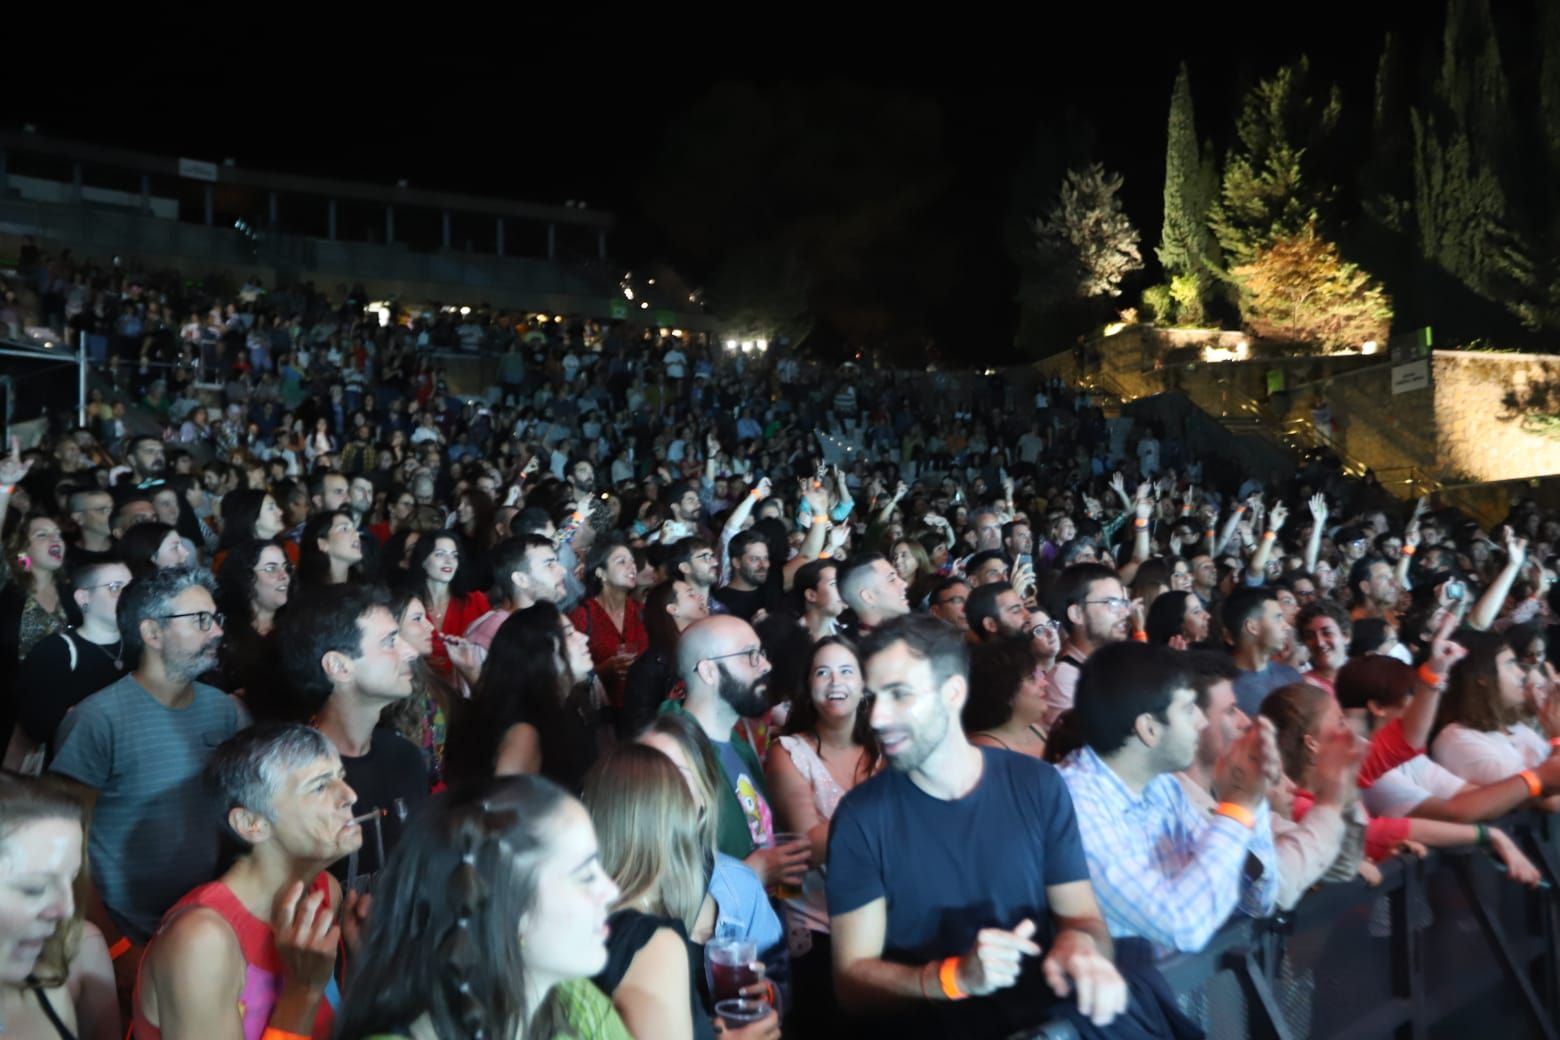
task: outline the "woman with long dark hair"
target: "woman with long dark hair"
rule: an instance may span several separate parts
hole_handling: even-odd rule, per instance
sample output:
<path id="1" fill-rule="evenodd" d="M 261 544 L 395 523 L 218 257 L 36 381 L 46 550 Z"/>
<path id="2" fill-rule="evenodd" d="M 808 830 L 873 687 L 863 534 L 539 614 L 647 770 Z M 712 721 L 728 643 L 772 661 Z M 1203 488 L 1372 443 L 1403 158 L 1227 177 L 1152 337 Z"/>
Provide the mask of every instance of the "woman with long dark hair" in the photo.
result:
<path id="1" fill-rule="evenodd" d="M 687 581 L 676 579 L 658 584 L 649 592 L 644 606 L 643 621 L 649 640 L 649 649 L 631 665 L 626 679 L 623 704 L 617 726 L 619 738 L 630 739 L 647 726 L 676 683 L 676 646 L 681 633 L 693 622 L 709 616 L 708 606 L 699 590 Z"/>
<path id="2" fill-rule="evenodd" d="M 486 594 L 475 587 L 473 561 L 469 560 L 462 536 L 454 530 L 442 530 L 423 535 L 418 540 L 408 565 L 408 578 L 434 625 L 433 648 L 430 663 L 435 670 L 447 676 L 453 671 L 446 639 L 452 644 L 459 642 L 467 628 L 491 608 Z"/>
<path id="3" fill-rule="evenodd" d="M 601 866 L 592 821 L 578 801 L 544 778 L 526 776 L 503 779 L 476 791 L 441 795 L 416 815 L 377 882 L 374 907 L 337 1021 L 337 1037 L 346 1040 L 380 1037 L 407 1040 L 546 1040 L 562 1036 L 590 1036 L 617 1040 L 628 1035 L 606 998 L 587 981 L 607 964 L 607 913 L 619 890 Z"/>
<path id="4" fill-rule="evenodd" d="M 249 489 L 237 489 L 224 496 L 221 507 L 222 529 L 218 551 L 213 561 L 213 571 L 218 573 L 224 564 L 226 553 L 233 547 L 241 543 L 255 540 L 264 541 L 275 539 L 285 530 L 285 521 L 280 505 L 269 492 Z M 288 539 L 280 543 L 290 562 L 296 566 L 299 554 L 297 545 Z"/>
<path id="5" fill-rule="evenodd" d="M 274 633 L 277 616 L 286 607 L 291 589 L 293 568 L 281 546 L 275 540 L 254 540 L 233 546 L 227 555 L 232 567 L 226 567 L 218 583 L 216 602 L 226 619 L 218 656 L 218 687 L 242 696 L 255 718 L 282 721 L 306 721 L 306 710 L 289 696 L 279 667 L 280 649 Z"/>
<path id="6" fill-rule="evenodd" d="M 184 540 L 174 526 L 158 521 L 147 521 L 135 525 L 123 534 L 119 543 L 119 550 L 134 578 L 141 578 L 163 569 L 190 565 L 191 558 Z"/>
<path id="7" fill-rule="evenodd" d="M 806 1036 L 825 1029 L 834 1016 L 828 915 L 823 890 L 830 821 L 843 795 L 878 771 L 883 760 L 870 724 L 871 705 L 865 696 L 863 674 L 855 646 L 841 636 L 820 639 L 812 650 L 804 683 L 790 698 L 790 710 L 779 750 L 770 751 L 766 765 L 766 779 L 778 829 L 807 836 L 815 866 L 805 876 L 798 896 L 785 900 L 793 926 L 791 947 L 798 1011 L 808 1025 Z"/>
<path id="8" fill-rule="evenodd" d="M 961 716 L 971 743 L 1008 750 L 1044 759 L 1047 733 L 1043 723 L 1048 711 L 1047 684 L 1033 640 L 1025 636 L 978 644 L 972 648 L 968 696 Z"/>
<path id="9" fill-rule="evenodd" d="M 479 783 L 492 776 L 539 772 L 570 790 L 579 790 L 596 756 L 597 744 L 592 665 L 587 641 L 551 602 L 542 602 L 512 613 L 496 632 L 471 700 L 459 705 L 448 745 L 447 776 L 452 785 Z"/>
<path id="10" fill-rule="evenodd" d="M 573 626 L 587 636 L 595 669 L 605 688 L 607 701 L 615 714 L 622 709 L 627 675 L 633 663 L 649 646 L 640 605 L 631 597 L 637 585 L 638 571 L 633 552 L 619 534 L 597 540 L 588 557 L 586 573 L 588 599 L 571 614 Z"/>
<path id="11" fill-rule="evenodd" d="M 1468 648 L 1468 655 L 1451 668 L 1436 720 L 1437 732 L 1431 743 L 1431 756 L 1438 764 L 1467 781 L 1483 785 L 1505 780 L 1543 763 L 1552 751 L 1545 736 L 1560 736 L 1560 722 L 1553 708 L 1538 715 L 1545 730 L 1544 736 L 1522 721 L 1530 709 L 1525 670 L 1517 651 L 1497 634 L 1465 631 L 1457 639 Z M 1553 689 L 1545 702 L 1560 699 Z"/>
<path id="12" fill-rule="evenodd" d="M 300 552 L 298 574 L 300 589 L 362 581 L 363 551 L 360 532 L 350 511 L 339 510 L 332 513 L 322 513 L 311 518 L 305 526 L 299 541 Z"/>

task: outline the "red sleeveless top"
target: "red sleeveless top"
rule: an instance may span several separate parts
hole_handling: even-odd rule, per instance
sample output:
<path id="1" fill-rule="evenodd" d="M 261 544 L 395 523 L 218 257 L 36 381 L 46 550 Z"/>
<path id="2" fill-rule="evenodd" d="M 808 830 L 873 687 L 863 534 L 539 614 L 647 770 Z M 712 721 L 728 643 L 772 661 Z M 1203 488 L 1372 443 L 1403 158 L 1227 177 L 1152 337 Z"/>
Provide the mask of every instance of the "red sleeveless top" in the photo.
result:
<path id="1" fill-rule="evenodd" d="M 241 1019 L 246 1040 L 260 1040 L 283 986 L 282 966 L 270 924 L 252 915 L 224 883 L 217 881 L 198 887 L 186 895 L 165 914 L 159 932 L 187 908 L 202 907 L 215 911 L 230 925 L 238 941 L 245 963 L 245 977 L 237 1009 Z M 333 978 L 318 1008 L 311 1036 L 316 1040 L 330 1040 L 335 1006 L 339 1003 L 339 991 Z M 131 1034 L 134 1040 L 160 1040 L 160 1029 L 147 1021 L 142 1011 L 141 980 L 138 976 L 133 1000 Z M 329 875 L 320 873 L 304 896 L 317 891 L 324 893 L 325 907 L 330 906 Z"/>

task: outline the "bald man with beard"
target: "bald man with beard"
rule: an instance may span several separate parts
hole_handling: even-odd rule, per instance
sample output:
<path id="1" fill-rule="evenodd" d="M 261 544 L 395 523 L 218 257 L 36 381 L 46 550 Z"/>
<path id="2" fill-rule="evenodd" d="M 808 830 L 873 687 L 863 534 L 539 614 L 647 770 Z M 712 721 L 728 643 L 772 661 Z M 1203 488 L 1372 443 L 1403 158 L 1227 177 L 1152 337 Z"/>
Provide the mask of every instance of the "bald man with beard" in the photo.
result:
<path id="1" fill-rule="evenodd" d="M 805 842 L 775 848 L 773 816 L 764 786 L 764 772 L 754 749 L 744 741 L 732 739 L 738 720 L 762 718 L 770 709 L 767 693 L 770 664 L 753 626 L 738 617 L 717 615 L 693 623 L 682 634 L 677 645 L 677 668 L 687 690 L 683 702 L 667 701 L 660 710 L 692 716 L 711 743 L 725 781 L 720 791 L 718 847 L 721 852 L 744 861 L 768 887 L 780 883 L 800 885 L 808 865 L 811 850 Z"/>

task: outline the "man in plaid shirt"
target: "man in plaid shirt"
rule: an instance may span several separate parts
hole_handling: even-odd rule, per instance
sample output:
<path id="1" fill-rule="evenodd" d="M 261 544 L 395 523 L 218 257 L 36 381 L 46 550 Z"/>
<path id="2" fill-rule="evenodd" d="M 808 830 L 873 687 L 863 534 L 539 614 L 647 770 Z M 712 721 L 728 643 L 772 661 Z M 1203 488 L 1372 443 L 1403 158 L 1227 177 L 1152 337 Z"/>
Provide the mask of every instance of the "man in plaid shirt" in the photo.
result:
<path id="1" fill-rule="evenodd" d="M 1260 718 L 1217 764 L 1214 786 L 1221 801 L 1211 816 L 1191 803 L 1173 774 L 1192 764 L 1206 719 L 1197 705 L 1192 680 L 1176 650 L 1128 641 L 1103 647 L 1089 658 L 1080 676 L 1074 708 L 1083 745 L 1060 769 L 1071 793 L 1094 889 L 1113 938 L 1144 937 L 1162 954 L 1200 951 L 1237 908 L 1255 917 L 1270 914 L 1275 906 L 1279 880 L 1266 797 L 1269 783 L 1279 779 L 1279 758 L 1272 726 Z"/>

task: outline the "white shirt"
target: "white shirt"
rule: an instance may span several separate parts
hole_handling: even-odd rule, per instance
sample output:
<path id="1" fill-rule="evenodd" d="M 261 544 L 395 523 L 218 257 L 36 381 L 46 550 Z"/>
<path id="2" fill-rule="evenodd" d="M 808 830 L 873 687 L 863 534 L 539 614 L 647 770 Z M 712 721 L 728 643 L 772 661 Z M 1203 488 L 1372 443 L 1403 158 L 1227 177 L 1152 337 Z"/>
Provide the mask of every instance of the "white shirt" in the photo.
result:
<path id="1" fill-rule="evenodd" d="M 1549 755 L 1550 749 L 1545 740 L 1529 727 L 1519 724 L 1504 731 L 1482 732 L 1454 723 L 1444 728 L 1431 745 L 1432 757 L 1447 770 L 1469 782 L 1482 785 L 1494 783 L 1541 764 Z"/>
<path id="2" fill-rule="evenodd" d="M 1434 798 L 1445 800 L 1454 797 L 1466 786 L 1466 782 L 1422 754 L 1384 773 L 1368 788 L 1360 793 L 1366 808 L 1374 817 L 1399 818 L 1407 816 L 1427 799 Z"/>

